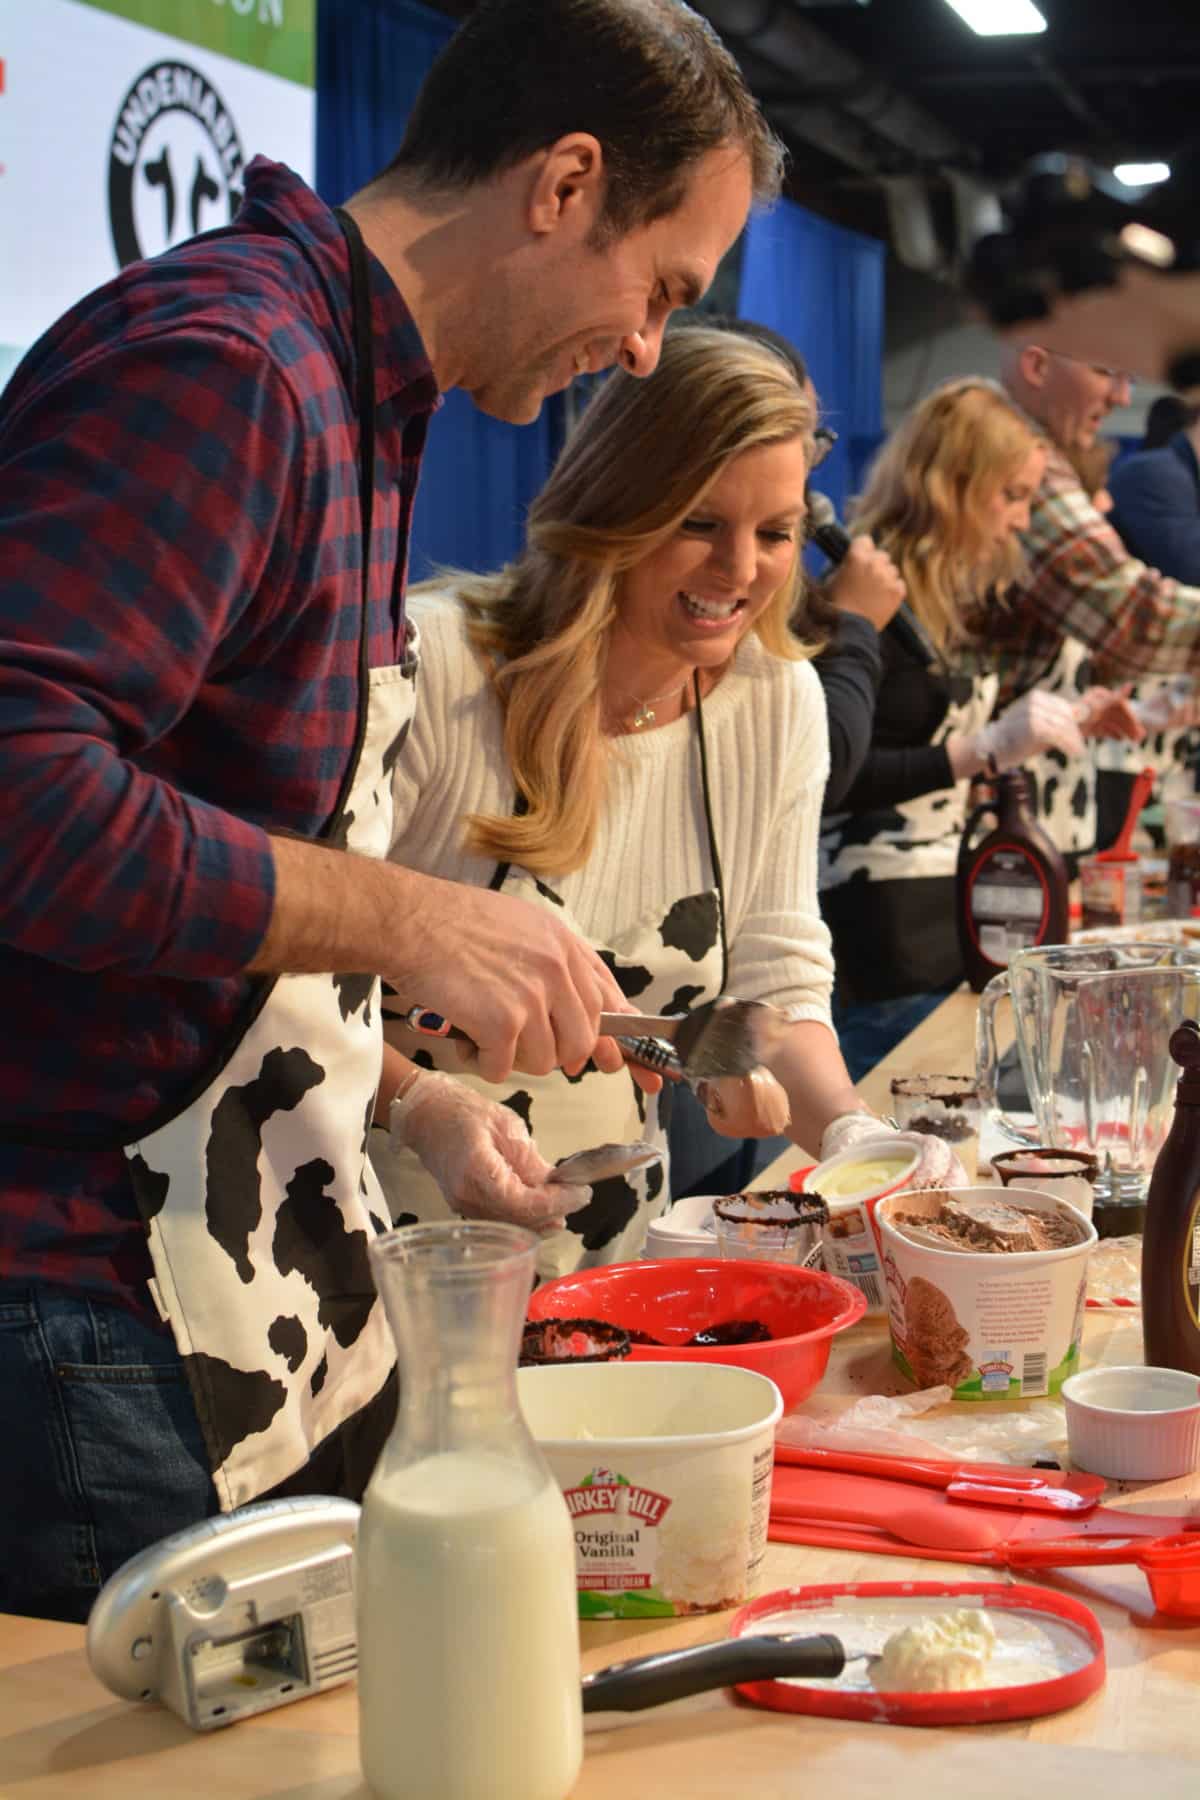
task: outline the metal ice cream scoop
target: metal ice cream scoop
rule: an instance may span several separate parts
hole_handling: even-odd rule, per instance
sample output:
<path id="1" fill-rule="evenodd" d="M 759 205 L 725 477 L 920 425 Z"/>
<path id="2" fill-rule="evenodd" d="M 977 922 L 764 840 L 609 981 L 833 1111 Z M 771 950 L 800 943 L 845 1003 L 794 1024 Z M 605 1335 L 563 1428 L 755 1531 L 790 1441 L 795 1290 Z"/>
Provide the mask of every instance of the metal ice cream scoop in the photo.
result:
<path id="1" fill-rule="evenodd" d="M 621 1175 L 662 1158 L 662 1151 L 645 1140 L 639 1140 L 626 1144 L 608 1144 L 578 1151 L 561 1158 L 544 1180 L 546 1184 L 590 1185 L 605 1179 Z"/>
<path id="2" fill-rule="evenodd" d="M 670 1069 L 672 1056 L 688 1081 L 745 1075 L 769 1059 L 769 1052 L 789 1023 L 785 1014 L 764 1001 L 745 1002 L 725 995 L 681 1015 L 600 1014 L 598 1033 L 625 1041 L 637 1039 L 640 1052 L 649 1038 L 665 1040 L 671 1049 L 659 1051 L 657 1061 L 649 1049 L 634 1059 L 660 1069 Z M 441 1015 L 417 1005 L 405 1012 L 401 1021 L 419 1033 L 472 1044 L 468 1035 Z"/>
<path id="3" fill-rule="evenodd" d="M 740 1636 L 681 1650 L 629 1659 L 583 1677 L 583 1712 L 611 1710 L 634 1711 L 687 1696 L 707 1689 L 775 1678 L 836 1678 L 849 1661 L 879 1661 L 877 1655 L 845 1650 L 840 1640 L 833 1635 L 788 1633 Z"/>

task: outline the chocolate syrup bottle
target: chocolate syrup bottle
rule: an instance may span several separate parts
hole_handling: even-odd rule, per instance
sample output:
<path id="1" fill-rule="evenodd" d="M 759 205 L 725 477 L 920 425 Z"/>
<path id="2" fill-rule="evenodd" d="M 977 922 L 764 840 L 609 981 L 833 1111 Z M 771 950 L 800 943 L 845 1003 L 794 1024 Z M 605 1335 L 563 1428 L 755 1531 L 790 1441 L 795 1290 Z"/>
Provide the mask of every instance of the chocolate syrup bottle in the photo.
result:
<path id="1" fill-rule="evenodd" d="M 1025 770 L 1003 771 L 992 780 L 994 795 L 975 807 L 965 824 L 957 868 L 956 917 L 966 978 L 976 992 L 1005 967 L 1015 951 L 1042 943 L 1059 944 L 1068 941 L 1069 876 L 1063 857 L 1035 819 L 1032 808 L 1033 784 Z M 986 816 L 995 814 L 997 827 L 977 842 L 973 841 L 976 828 Z"/>
<path id="2" fill-rule="evenodd" d="M 1187 1019 L 1171 1034 L 1169 1051 L 1183 1071 L 1177 1087 L 1174 1121 L 1156 1160 L 1148 1194 L 1142 1256 L 1142 1290 L 1145 1360 L 1148 1365 L 1185 1370 L 1200 1376 L 1200 1026 Z"/>

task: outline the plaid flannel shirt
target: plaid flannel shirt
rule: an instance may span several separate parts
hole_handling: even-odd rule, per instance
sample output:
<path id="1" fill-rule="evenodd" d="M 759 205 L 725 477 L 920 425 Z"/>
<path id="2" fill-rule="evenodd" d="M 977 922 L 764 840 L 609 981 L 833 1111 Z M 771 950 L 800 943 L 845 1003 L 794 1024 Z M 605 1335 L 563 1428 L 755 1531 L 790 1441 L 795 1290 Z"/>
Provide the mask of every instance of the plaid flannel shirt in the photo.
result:
<path id="1" fill-rule="evenodd" d="M 999 707 L 1046 679 L 1066 638 L 1076 639 L 1092 650 L 1092 679 L 1114 685 L 1148 674 L 1200 668 L 1200 589 L 1179 584 L 1131 556 L 1115 530 L 1090 502 L 1066 456 L 1052 446 L 1023 543 L 1028 572 L 997 602 L 990 603 L 983 621 L 982 664 L 1000 673 Z"/>
<path id="2" fill-rule="evenodd" d="M 148 1308 L 148 1255 L 119 1144 L 162 1109 L 175 1110 L 208 1067 L 251 991 L 244 969 L 263 939 L 274 897 L 268 830 L 316 837 L 332 814 L 356 733 L 361 612 L 359 502 L 347 248 L 332 213 L 292 172 L 258 158 L 246 171 L 245 202 L 232 226 L 130 267 L 70 311 L 31 349 L 0 399 L 0 982 L 7 1023 L 0 1040 L 0 1292 L 37 1283 Z M 413 320 L 383 267 L 369 257 L 376 363 L 376 476 L 369 641 L 371 666 L 396 662 L 404 640 L 403 593 L 412 502 L 436 385 Z"/>

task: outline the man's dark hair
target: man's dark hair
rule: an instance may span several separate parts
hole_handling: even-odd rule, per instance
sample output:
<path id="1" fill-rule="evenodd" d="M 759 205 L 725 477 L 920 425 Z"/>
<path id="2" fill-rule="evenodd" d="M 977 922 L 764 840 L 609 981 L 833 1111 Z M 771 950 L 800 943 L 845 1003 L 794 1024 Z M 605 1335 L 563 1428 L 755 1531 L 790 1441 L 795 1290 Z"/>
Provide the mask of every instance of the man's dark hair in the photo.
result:
<path id="1" fill-rule="evenodd" d="M 1200 417 L 1200 404 L 1186 402 L 1181 396 L 1167 394 L 1156 397 L 1147 413 L 1141 450 L 1157 449 L 1163 446 L 1180 431 L 1190 429 Z"/>
<path id="2" fill-rule="evenodd" d="M 765 122 L 732 56 L 709 24 L 681 0 L 481 0 L 434 62 L 417 96 L 400 150 L 384 174 L 408 175 L 429 189 L 463 187 L 492 178 L 574 131 L 591 132 L 602 145 L 607 178 L 601 228 L 608 239 L 671 214 L 682 201 L 691 167 L 704 153 L 730 143 L 743 149 L 749 160 L 755 197 L 764 202 L 777 196 L 782 176 L 782 147 Z"/>

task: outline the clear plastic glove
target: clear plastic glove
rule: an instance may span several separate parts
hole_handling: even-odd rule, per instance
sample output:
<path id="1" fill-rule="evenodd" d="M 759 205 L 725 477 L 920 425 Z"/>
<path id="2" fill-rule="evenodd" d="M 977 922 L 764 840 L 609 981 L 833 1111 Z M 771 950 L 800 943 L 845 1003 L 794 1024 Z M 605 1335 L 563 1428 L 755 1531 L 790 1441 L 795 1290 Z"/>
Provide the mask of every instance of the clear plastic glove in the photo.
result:
<path id="1" fill-rule="evenodd" d="M 1011 769 L 1050 749 L 1056 749 L 1070 756 L 1081 756 L 1086 753 L 1084 740 L 1071 702 L 1063 696 L 1036 688 L 1023 695 L 973 736 L 972 747 L 984 768 L 993 760 L 998 769 Z"/>
<path id="2" fill-rule="evenodd" d="M 448 1075 L 426 1071 L 390 1103 L 389 1130 L 393 1144 L 412 1149 L 437 1183 L 449 1205 L 464 1218 L 498 1220 L 541 1232 L 562 1227 L 565 1216 L 581 1209 L 591 1199 L 591 1188 L 545 1182 L 552 1166 L 542 1157 L 524 1124 L 510 1108 L 485 1098 Z"/>
<path id="3" fill-rule="evenodd" d="M 906 1185 L 913 1189 L 962 1187 L 971 1184 L 965 1168 L 951 1146 L 944 1140 L 931 1134 L 913 1131 L 903 1131 L 865 1111 L 855 1111 L 839 1115 L 826 1126 L 822 1136 L 818 1158 L 822 1162 L 857 1143 L 883 1139 L 903 1147 L 916 1148 L 920 1153 L 918 1162 Z"/>

